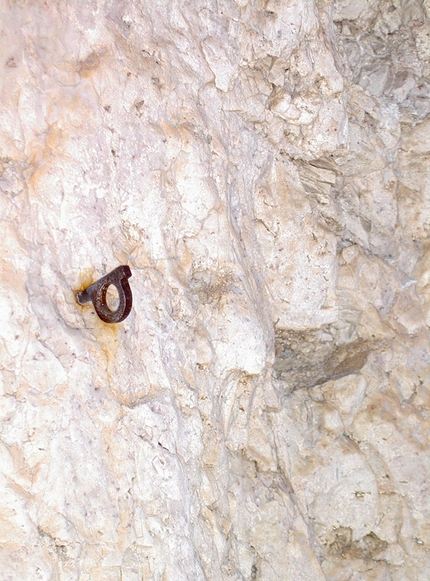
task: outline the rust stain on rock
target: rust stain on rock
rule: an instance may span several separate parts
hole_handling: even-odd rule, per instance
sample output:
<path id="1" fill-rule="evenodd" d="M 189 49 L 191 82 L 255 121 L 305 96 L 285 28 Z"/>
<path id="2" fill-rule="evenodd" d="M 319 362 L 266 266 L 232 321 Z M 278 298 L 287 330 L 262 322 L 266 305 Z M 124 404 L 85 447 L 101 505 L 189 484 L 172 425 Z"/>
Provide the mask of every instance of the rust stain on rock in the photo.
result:
<path id="1" fill-rule="evenodd" d="M 82 61 L 78 62 L 78 70 L 80 75 L 85 78 L 89 77 L 99 67 L 101 58 L 103 55 L 103 53 L 92 52 L 87 58 Z"/>

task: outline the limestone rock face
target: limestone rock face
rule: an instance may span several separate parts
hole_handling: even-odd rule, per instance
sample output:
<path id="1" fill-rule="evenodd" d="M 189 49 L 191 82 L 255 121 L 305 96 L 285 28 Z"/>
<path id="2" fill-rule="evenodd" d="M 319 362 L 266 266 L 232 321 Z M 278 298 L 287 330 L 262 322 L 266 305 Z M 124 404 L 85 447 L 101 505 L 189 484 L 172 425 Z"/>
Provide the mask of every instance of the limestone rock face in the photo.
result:
<path id="1" fill-rule="evenodd" d="M 194 0 L 1 1 L 0 197 L 2 238 L 0 293 L 0 497 L 1 581 L 25 581 L 428 581 L 430 566 L 430 334 L 430 0 Z M 117 325 L 102 323 L 91 306 L 77 305 L 76 293 L 122 263 L 130 265 L 134 306 L 128 319 Z"/>

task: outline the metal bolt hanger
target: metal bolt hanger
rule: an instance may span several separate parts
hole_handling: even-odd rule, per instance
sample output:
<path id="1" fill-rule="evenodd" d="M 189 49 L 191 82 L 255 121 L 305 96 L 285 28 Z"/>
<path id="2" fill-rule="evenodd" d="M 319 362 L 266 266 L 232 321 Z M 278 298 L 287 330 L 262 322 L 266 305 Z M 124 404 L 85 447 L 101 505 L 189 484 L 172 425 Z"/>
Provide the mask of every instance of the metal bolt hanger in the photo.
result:
<path id="1" fill-rule="evenodd" d="M 130 313 L 132 306 L 132 293 L 128 280 L 132 275 L 131 271 L 128 265 L 121 265 L 106 275 L 95 282 L 82 292 L 77 293 L 76 297 L 79 304 L 83 305 L 89 302 L 93 303 L 96 312 L 100 319 L 107 323 L 118 323 L 124 320 Z M 106 299 L 107 290 L 110 285 L 115 286 L 118 292 L 119 300 L 119 305 L 116 311 L 112 311 L 107 304 Z"/>

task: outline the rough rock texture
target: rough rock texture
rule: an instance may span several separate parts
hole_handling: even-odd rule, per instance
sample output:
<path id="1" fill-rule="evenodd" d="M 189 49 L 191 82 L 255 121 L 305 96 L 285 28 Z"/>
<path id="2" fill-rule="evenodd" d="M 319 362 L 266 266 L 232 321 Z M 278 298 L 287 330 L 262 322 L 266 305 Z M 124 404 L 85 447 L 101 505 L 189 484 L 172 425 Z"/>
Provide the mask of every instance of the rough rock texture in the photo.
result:
<path id="1" fill-rule="evenodd" d="M 2 219 L 1 288 L 0 509 L 1 581 L 249 581 L 428 581 L 430 568 L 430 342 L 430 0 L 101 0 L 1 1 L 1 12 L 0 198 Z M 101 323 L 91 307 L 77 305 L 74 294 L 121 263 L 132 268 L 133 311 L 123 324 Z"/>

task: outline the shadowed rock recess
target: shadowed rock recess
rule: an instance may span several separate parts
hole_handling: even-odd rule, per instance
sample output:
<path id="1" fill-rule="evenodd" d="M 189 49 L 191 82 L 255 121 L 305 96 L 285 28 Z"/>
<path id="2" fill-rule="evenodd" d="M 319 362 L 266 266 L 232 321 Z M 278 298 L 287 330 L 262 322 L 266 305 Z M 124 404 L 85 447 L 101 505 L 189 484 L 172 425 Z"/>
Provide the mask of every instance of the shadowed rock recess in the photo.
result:
<path id="1" fill-rule="evenodd" d="M 2 247 L 0 258 L 0 581 L 428 581 L 430 572 L 430 0 L 104 0 L 2 1 L 1 5 L 0 196 Z M 90 304 L 78 305 L 75 295 L 120 265 L 130 266 L 133 309 L 120 324 L 103 323 Z"/>

